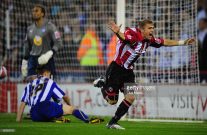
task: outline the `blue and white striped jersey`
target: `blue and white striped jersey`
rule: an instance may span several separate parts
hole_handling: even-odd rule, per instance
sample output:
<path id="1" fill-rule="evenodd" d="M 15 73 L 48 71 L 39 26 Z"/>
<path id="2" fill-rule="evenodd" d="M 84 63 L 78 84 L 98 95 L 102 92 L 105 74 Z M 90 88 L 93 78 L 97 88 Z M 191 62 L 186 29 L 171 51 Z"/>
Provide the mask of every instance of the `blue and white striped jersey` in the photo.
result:
<path id="1" fill-rule="evenodd" d="M 52 99 L 56 101 L 60 100 L 65 94 L 54 81 L 48 78 L 41 76 L 39 76 L 39 77 L 35 79 L 29 83 L 27 85 L 24 90 L 21 100 L 23 102 L 24 102 L 31 107 L 32 107 L 36 104 L 43 101 L 50 101 Z"/>

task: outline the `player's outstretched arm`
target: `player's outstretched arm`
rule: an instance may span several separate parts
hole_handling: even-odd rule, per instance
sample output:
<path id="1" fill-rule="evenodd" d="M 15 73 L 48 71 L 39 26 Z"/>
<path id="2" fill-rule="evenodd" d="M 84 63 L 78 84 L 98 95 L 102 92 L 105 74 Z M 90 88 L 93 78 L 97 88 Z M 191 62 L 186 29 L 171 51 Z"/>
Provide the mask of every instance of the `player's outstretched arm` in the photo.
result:
<path id="1" fill-rule="evenodd" d="M 195 39 L 193 38 L 189 38 L 185 40 L 180 40 L 178 41 L 176 40 L 164 39 L 164 46 L 169 46 L 167 47 L 174 46 L 188 45 L 192 45 L 195 41 Z"/>
<path id="2" fill-rule="evenodd" d="M 24 102 L 21 102 L 19 109 L 17 113 L 17 116 L 16 120 L 17 122 L 21 122 L 23 111 L 24 113 L 24 109 L 26 105 Z"/>
<path id="3" fill-rule="evenodd" d="M 124 41 L 125 40 L 124 33 L 120 32 L 120 29 L 122 25 L 118 26 L 114 21 L 110 21 L 108 24 L 108 28 L 112 30 L 117 36 L 120 40 Z"/>

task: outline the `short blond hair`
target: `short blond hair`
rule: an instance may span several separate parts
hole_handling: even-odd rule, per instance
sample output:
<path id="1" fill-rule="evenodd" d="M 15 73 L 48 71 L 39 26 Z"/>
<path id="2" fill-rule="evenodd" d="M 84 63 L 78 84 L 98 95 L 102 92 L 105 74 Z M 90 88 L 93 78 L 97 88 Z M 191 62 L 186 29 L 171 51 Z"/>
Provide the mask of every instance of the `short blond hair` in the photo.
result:
<path id="1" fill-rule="evenodd" d="M 139 27 L 141 28 L 145 28 L 143 27 L 147 24 L 154 24 L 152 20 L 148 19 L 145 19 L 139 22 Z"/>

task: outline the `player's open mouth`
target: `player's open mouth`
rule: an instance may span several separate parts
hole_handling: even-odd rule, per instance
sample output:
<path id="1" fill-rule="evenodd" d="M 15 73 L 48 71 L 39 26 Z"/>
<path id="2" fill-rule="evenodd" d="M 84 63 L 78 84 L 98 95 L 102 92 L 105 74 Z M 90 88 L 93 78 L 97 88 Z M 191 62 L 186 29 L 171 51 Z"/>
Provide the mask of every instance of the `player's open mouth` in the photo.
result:
<path id="1" fill-rule="evenodd" d="M 151 32 L 149 35 L 150 38 L 153 38 L 151 37 L 153 36 Z"/>

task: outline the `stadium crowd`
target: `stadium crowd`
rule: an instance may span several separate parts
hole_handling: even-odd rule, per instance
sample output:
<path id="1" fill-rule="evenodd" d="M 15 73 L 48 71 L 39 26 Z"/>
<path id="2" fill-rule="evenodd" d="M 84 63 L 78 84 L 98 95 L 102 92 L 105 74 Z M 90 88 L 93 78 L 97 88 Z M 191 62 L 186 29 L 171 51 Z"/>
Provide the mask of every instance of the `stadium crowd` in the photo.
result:
<path id="1" fill-rule="evenodd" d="M 62 53 L 57 53 L 55 58 L 57 70 L 57 79 L 62 82 L 66 81 L 69 82 L 90 82 L 99 75 L 104 73 L 106 67 L 110 62 L 114 53 L 113 45 L 115 44 L 114 35 L 106 26 L 109 20 L 116 20 L 116 1 L 107 0 L 105 1 L 94 1 L 74 0 L 54 0 L 49 2 L 44 3 L 47 8 L 46 14 L 48 19 L 52 21 L 58 28 L 62 34 L 63 47 L 58 51 Z M 6 66 L 9 73 L 9 80 L 20 82 L 22 81 L 21 72 L 21 62 L 23 55 L 23 42 L 25 38 L 27 28 L 32 22 L 31 14 L 30 14 L 33 4 L 37 1 L 33 0 L 22 1 L 12 0 L 1 0 L 0 7 L 0 64 Z M 206 0 L 198 0 L 198 29 L 199 51 L 199 60 L 200 78 L 203 83 L 207 82 L 207 60 L 206 56 L 207 52 L 207 4 Z M 179 36 L 179 24 L 167 24 L 163 23 L 167 16 L 162 15 L 160 12 L 173 12 L 167 17 L 173 18 L 177 11 L 167 11 L 163 8 L 155 8 L 154 11 L 158 14 L 154 17 L 146 12 L 141 12 L 141 14 L 137 10 L 138 15 L 151 17 L 155 20 L 157 27 L 162 26 L 168 27 L 173 30 L 166 29 L 158 30 L 162 33 L 155 33 L 158 35 L 166 34 L 169 38 Z M 133 7 L 131 7 L 133 0 L 129 0 L 127 5 L 126 22 L 127 22 L 126 26 L 134 26 L 139 23 L 133 18 L 134 14 L 132 11 Z M 97 59 L 87 61 L 87 57 L 84 46 L 81 50 L 81 45 L 86 43 L 93 44 L 88 46 L 94 52 L 98 51 Z M 183 22 L 184 31 L 181 35 L 185 37 L 185 28 L 188 29 L 192 23 L 189 23 L 187 19 L 189 15 L 187 11 L 179 9 L 179 13 L 183 16 Z M 10 43 L 7 43 L 7 30 L 8 26 L 6 22 L 6 12 L 8 11 L 10 18 Z M 160 68 L 167 68 L 172 66 L 168 59 L 160 60 L 160 65 L 164 65 L 166 66 Z M 184 55 L 188 60 L 181 61 L 183 65 L 191 63 L 191 64 L 195 64 L 195 62 L 188 58 L 188 55 Z M 173 60 L 173 54 L 168 52 L 166 58 Z M 138 67 L 138 70 L 142 70 L 146 68 L 150 68 L 149 65 L 143 65 L 142 67 Z M 139 60 L 145 62 L 147 57 L 144 57 Z M 89 30 L 89 26 L 95 26 Z M 83 75 L 83 80 L 79 78 Z M 160 4 L 165 4 L 160 1 Z"/>

